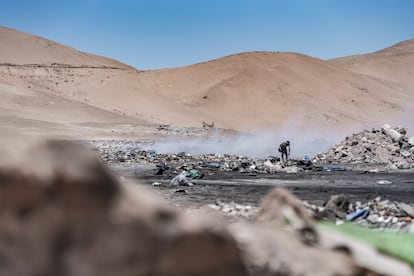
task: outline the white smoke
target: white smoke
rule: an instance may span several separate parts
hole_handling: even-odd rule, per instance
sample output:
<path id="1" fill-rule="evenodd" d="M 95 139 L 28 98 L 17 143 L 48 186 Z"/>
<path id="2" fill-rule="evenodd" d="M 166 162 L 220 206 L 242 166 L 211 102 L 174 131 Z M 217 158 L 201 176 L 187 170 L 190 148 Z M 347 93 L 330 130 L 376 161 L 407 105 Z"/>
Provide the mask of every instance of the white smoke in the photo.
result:
<path id="1" fill-rule="evenodd" d="M 165 154 L 183 152 L 194 155 L 215 153 L 222 154 L 232 154 L 255 158 L 264 158 L 270 156 L 279 156 L 278 148 L 280 143 L 289 139 L 291 146 L 291 158 L 301 158 L 305 156 L 312 157 L 317 154 L 328 149 L 338 141 L 325 138 L 319 135 L 304 134 L 300 135 L 288 135 L 280 133 L 259 133 L 254 135 L 239 135 L 221 138 L 190 138 L 170 139 L 156 142 L 146 146 L 148 150 L 152 149 L 159 153 Z"/>

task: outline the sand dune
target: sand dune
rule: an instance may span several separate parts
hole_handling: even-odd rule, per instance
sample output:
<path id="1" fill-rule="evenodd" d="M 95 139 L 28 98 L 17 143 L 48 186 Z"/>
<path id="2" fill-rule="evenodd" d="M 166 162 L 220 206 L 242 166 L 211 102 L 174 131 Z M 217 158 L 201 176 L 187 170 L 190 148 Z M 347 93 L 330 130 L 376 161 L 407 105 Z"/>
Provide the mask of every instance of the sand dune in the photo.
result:
<path id="1" fill-rule="evenodd" d="M 414 38 L 397 44 L 382 50 L 369 54 L 352 56 L 336 59 L 329 61 L 332 64 L 360 74 L 374 77 L 378 79 L 393 81 L 395 85 L 402 86 L 406 89 L 413 91 L 414 87 Z"/>
<path id="2" fill-rule="evenodd" d="M 113 60 L 84 53 L 54 42 L 5 28 L 0 28 L 0 93 L 5 96 L 0 105 L 0 117 L 4 123 L 2 131 L 32 124 L 51 133 L 76 133 L 78 127 L 92 124 L 99 125 L 101 132 L 123 123 L 135 125 L 168 124 L 175 126 L 202 126 L 202 121 L 214 122 L 217 127 L 230 128 L 244 131 L 309 130 L 327 132 L 345 132 L 351 129 L 374 126 L 387 122 L 398 122 L 413 110 L 413 93 L 409 93 L 411 71 L 407 71 L 405 79 L 397 80 L 388 71 L 394 65 L 405 69 L 414 53 L 411 42 L 370 55 L 326 61 L 294 53 L 254 52 L 233 55 L 190 66 L 153 71 L 138 71 L 131 67 Z M 94 128 L 81 133 L 86 136 L 94 132 Z M 381 67 L 382 62 L 388 64 L 385 69 Z M 400 58 L 402 51 L 407 58 Z M 361 64 L 356 71 L 355 64 Z M 362 66 L 364 60 L 370 60 Z"/>
<path id="3" fill-rule="evenodd" d="M 208 62 L 180 68 L 140 73 L 139 78 L 152 88 L 151 90 L 180 104 L 202 113 L 211 120 L 218 121 L 227 127 L 247 129 L 254 128 L 277 128 L 285 124 L 323 128 L 333 126 L 337 128 L 348 127 L 352 125 L 375 124 L 404 110 L 402 105 L 408 96 L 397 89 L 390 88 L 388 83 L 379 82 L 372 79 L 329 64 L 321 60 L 294 53 L 281 53 L 255 52 L 235 55 Z"/>

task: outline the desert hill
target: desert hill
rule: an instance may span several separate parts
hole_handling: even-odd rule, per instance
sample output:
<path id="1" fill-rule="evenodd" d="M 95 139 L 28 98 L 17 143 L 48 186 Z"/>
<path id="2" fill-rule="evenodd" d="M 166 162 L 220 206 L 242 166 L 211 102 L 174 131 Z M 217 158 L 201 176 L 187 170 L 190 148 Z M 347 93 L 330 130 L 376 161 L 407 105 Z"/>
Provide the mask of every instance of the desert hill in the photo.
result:
<path id="1" fill-rule="evenodd" d="M 148 126 L 147 122 L 137 119 L 126 117 L 121 114 L 95 107 L 83 101 L 79 101 L 66 96 L 65 88 L 49 89 L 53 85 L 58 87 L 59 83 L 66 83 L 66 77 L 74 72 L 87 72 L 87 70 L 104 71 L 110 70 L 114 71 L 135 70 L 131 67 L 111 59 L 81 52 L 55 42 L 0 26 L 0 130 L 1 138 L 8 137 L 14 137 L 19 134 L 23 134 L 27 136 L 50 135 L 61 137 L 69 137 L 80 139 L 97 136 L 115 136 L 113 132 L 116 131 L 119 136 L 126 133 L 130 135 L 134 134 L 135 126 Z"/>
<path id="2" fill-rule="evenodd" d="M 394 45 L 379 51 L 373 53 L 358 55 L 335 59 L 328 61 L 332 64 L 360 74 L 362 74 L 380 79 L 394 82 L 396 85 L 401 86 L 412 91 L 414 90 L 414 38 Z"/>
<path id="3" fill-rule="evenodd" d="M 21 65 L 52 66 L 83 67 L 102 67 L 126 69 L 132 69 L 131 67 L 117 61 L 108 58 L 85 53 L 81 52 L 69 47 L 43 38 L 0 26 L 0 64 Z"/>
<path id="4" fill-rule="evenodd" d="M 379 79 L 370 75 L 362 74 L 331 61 L 326 61 L 295 53 L 255 52 L 238 54 L 188 66 L 152 71 L 139 71 L 129 66 L 113 60 L 84 53 L 54 42 L 6 28 L 0 28 L 0 93 L 4 96 L 0 104 L 0 116 L 4 131 L 14 132 L 19 125 L 22 132 L 35 128 L 53 134 L 62 132 L 77 133 L 76 129 L 82 127 L 84 137 L 98 130 L 100 134 L 122 129 L 123 124 L 129 126 L 125 136 L 139 132 L 139 125 L 166 124 L 179 127 L 188 126 L 201 127 L 203 121 L 214 122 L 217 127 L 230 128 L 244 131 L 294 129 L 301 131 L 344 132 L 357 128 L 374 126 L 386 122 L 398 121 L 403 113 L 413 109 L 413 95 L 388 78 Z"/>
<path id="5" fill-rule="evenodd" d="M 290 53 L 254 52 L 229 56 L 216 60 L 185 67 L 139 73 L 139 79 L 156 93 L 191 109 L 205 114 L 206 118 L 221 123 L 227 127 L 242 129 L 261 128 L 261 129 L 276 128 L 286 124 L 290 125 L 323 128 L 345 128 L 353 125 L 376 124 L 390 116 L 397 116 L 401 109 L 401 101 L 407 99 L 408 95 L 365 76 L 348 71 L 312 57 Z"/>

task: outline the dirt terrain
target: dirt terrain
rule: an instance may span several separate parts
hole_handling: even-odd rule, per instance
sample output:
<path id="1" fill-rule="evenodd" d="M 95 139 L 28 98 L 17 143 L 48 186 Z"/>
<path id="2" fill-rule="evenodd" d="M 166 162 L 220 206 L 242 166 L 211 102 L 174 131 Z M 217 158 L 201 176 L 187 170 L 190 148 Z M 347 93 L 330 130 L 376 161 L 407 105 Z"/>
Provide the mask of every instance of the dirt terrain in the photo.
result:
<path id="1" fill-rule="evenodd" d="M 205 175 L 203 179 L 191 181 L 196 185 L 189 187 L 172 187 L 168 185 L 171 179 L 170 175 L 154 175 L 154 167 L 143 166 L 145 167 L 113 167 L 114 171 L 119 175 L 131 180 L 137 181 L 144 184 L 148 188 L 155 191 L 173 203 L 184 208 L 197 208 L 220 201 L 256 206 L 266 193 L 274 187 L 285 187 L 301 199 L 320 206 L 329 199 L 331 195 L 347 194 L 352 202 L 358 201 L 365 202 L 378 197 L 392 201 L 414 203 L 412 195 L 414 191 L 414 171 L 369 173 L 353 171 L 335 172 L 317 172 L 313 171 L 294 174 L 281 173 L 275 174 L 242 174 L 235 172 L 204 171 Z M 152 187 L 153 182 L 158 182 L 165 185 Z M 185 190 L 185 192 L 177 192 L 177 190 Z"/>

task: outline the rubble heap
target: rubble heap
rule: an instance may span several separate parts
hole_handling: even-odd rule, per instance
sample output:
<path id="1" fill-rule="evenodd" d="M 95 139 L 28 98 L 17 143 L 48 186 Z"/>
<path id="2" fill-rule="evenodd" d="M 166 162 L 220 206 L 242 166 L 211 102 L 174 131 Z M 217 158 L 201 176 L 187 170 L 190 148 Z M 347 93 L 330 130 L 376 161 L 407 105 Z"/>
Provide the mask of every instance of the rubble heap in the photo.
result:
<path id="1" fill-rule="evenodd" d="M 237 171 L 241 173 L 274 173 L 278 172 L 293 173 L 312 169 L 312 164 L 310 161 L 296 160 L 291 160 L 288 162 L 280 162 L 279 158 L 271 156 L 265 159 L 255 158 L 231 154 L 213 154 L 191 155 L 184 152 L 169 154 L 162 154 L 158 153 L 154 150 L 145 150 L 149 145 L 141 142 L 133 141 L 119 141 L 114 140 L 110 141 L 88 141 L 87 144 L 97 152 L 101 160 L 109 164 L 124 165 L 128 166 L 135 165 L 151 165 L 163 164 L 168 165 L 169 169 L 176 172 L 193 168 L 203 169 L 202 168 L 214 169 L 222 171 Z"/>
<path id="2" fill-rule="evenodd" d="M 392 128 L 388 125 L 384 125 L 380 131 L 374 129 L 370 131 L 366 130 L 346 138 L 346 139 L 327 151 L 316 156 L 313 161 L 317 163 L 354 164 L 372 164 L 383 165 L 388 169 L 408 169 L 414 167 L 414 137 L 406 137 L 407 133 L 405 127 L 400 127 Z"/>

